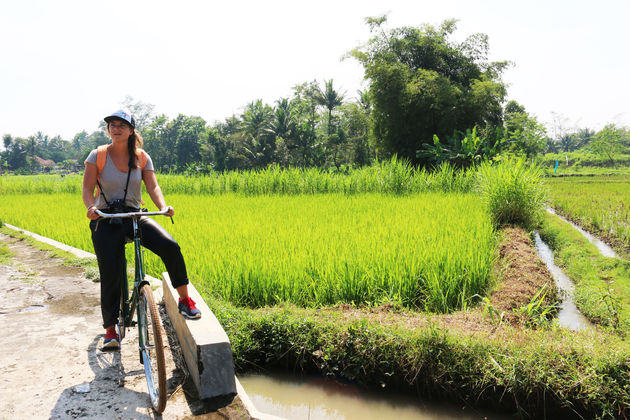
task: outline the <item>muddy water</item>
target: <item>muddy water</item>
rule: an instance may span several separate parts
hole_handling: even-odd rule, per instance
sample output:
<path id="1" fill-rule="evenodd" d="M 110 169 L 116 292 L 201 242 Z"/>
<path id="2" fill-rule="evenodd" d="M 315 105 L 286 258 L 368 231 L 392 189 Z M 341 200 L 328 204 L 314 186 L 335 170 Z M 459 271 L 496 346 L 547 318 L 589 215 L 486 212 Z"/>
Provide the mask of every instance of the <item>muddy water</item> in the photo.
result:
<path id="1" fill-rule="evenodd" d="M 570 279 L 554 262 L 553 252 L 545 242 L 540 237 L 539 233 L 535 232 L 534 236 L 536 249 L 540 257 L 552 274 L 561 297 L 562 301 L 558 315 L 558 321 L 560 326 L 573 330 L 578 330 L 589 329 L 593 327 L 589 320 L 578 310 L 573 300 L 573 296 L 574 284 Z"/>
<path id="2" fill-rule="evenodd" d="M 553 208 L 548 207 L 547 210 L 550 213 L 555 215 L 564 221 L 568 223 L 577 230 L 588 240 L 597 247 L 600 253 L 605 257 L 618 258 L 618 256 L 612 248 L 601 240 L 595 237 L 591 234 L 583 229 L 579 226 L 557 214 Z"/>
<path id="3" fill-rule="evenodd" d="M 265 376 L 253 374 L 238 376 L 240 381 L 253 403 L 259 411 L 287 419 L 296 420 L 355 420 L 381 420 L 385 419 L 408 420 L 437 419 L 441 420 L 462 419 L 509 419 L 506 414 L 487 413 L 468 407 L 463 407 L 423 403 L 416 399 L 387 394 L 366 393 L 353 386 L 318 377 L 298 378 L 286 375 Z"/>

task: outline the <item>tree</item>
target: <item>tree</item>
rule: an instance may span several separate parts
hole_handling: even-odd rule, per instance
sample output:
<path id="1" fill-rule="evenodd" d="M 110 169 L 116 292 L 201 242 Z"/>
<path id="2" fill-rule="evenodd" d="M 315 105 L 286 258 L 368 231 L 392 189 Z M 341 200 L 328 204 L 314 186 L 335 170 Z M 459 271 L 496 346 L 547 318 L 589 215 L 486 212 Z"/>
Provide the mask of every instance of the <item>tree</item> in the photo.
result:
<path id="1" fill-rule="evenodd" d="M 75 134 L 72 141 L 72 146 L 74 150 L 76 156 L 80 155 L 87 149 L 89 149 L 88 133 L 84 130 L 79 133 Z"/>
<path id="2" fill-rule="evenodd" d="M 579 130 L 574 134 L 575 142 L 576 149 L 587 147 L 596 133 L 588 128 L 584 128 Z"/>
<path id="3" fill-rule="evenodd" d="M 506 115 L 506 123 L 510 128 L 506 131 L 506 136 L 509 143 L 509 150 L 519 155 L 523 155 L 530 158 L 544 152 L 547 147 L 547 137 L 544 125 L 540 123 L 533 117 L 526 113 L 515 113 Z"/>
<path id="4" fill-rule="evenodd" d="M 215 126 L 210 128 L 206 148 L 213 151 L 214 169 L 218 171 L 223 171 L 237 168 L 233 165 L 236 160 L 232 158 L 236 155 L 235 148 L 235 143 L 231 140 L 240 132 L 241 121 L 237 116 L 233 116 L 226 118 L 224 122 L 218 122 Z"/>
<path id="5" fill-rule="evenodd" d="M 171 123 L 166 115 L 159 115 L 143 130 L 144 148 L 151 157 L 155 168 L 160 171 L 175 169 L 176 161 L 176 156 L 175 152 L 177 139 L 172 135 L 171 128 Z"/>
<path id="6" fill-rule="evenodd" d="M 271 123 L 270 130 L 276 138 L 288 139 L 294 135 L 295 125 L 295 119 L 293 113 L 293 108 L 291 103 L 288 98 L 280 98 L 276 103 L 273 119 Z"/>
<path id="7" fill-rule="evenodd" d="M 368 91 L 358 91 L 358 97 L 356 101 L 342 107 L 344 129 L 348 137 L 348 141 L 352 146 L 352 154 L 350 158 L 351 162 L 358 166 L 368 165 L 370 161 L 374 156 L 374 151 L 370 144 L 371 136 L 371 120 L 370 115 L 372 109 Z"/>
<path id="8" fill-rule="evenodd" d="M 122 105 L 133 115 L 136 125 L 136 130 L 142 131 L 145 127 L 149 125 L 153 119 L 153 113 L 154 105 L 146 103 L 139 101 L 135 101 L 132 96 L 126 96 L 124 100 L 122 101 Z"/>
<path id="9" fill-rule="evenodd" d="M 201 117 L 195 116 L 188 117 L 181 114 L 172 122 L 171 130 L 173 135 L 176 139 L 176 161 L 178 170 L 182 170 L 188 166 L 199 161 L 201 144 L 207 142 L 207 135 L 206 122 Z"/>
<path id="10" fill-rule="evenodd" d="M 461 43 L 456 43 L 448 39 L 457 28 L 454 20 L 446 20 L 437 28 L 426 24 L 420 28 L 404 27 L 386 31 L 381 28 L 386 18 L 371 18 L 367 20 L 374 35 L 367 44 L 349 53 L 364 65 L 366 78 L 370 83 L 370 91 L 374 106 L 373 114 L 375 134 L 386 153 L 406 158 L 415 163 L 424 163 L 415 154 L 425 144 L 433 144 L 433 134 L 441 138 L 476 127 L 497 127 L 502 125 L 502 105 L 505 100 L 506 88 L 500 77 L 508 62 L 487 62 L 488 40 L 484 34 L 474 34 Z"/>
<path id="11" fill-rule="evenodd" d="M 45 150 L 44 156 L 42 156 L 55 162 L 59 162 L 63 161 L 72 157 L 71 144 L 67 141 L 63 140 L 60 136 L 56 136 L 51 138 L 48 144 L 47 150 Z"/>
<path id="12" fill-rule="evenodd" d="M 317 102 L 315 99 L 318 87 L 316 81 L 296 85 L 293 89 L 294 95 L 291 101 L 292 113 L 295 119 L 294 135 L 287 139 L 287 148 L 293 155 L 293 161 L 296 166 L 306 167 L 312 164 L 322 163 L 321 156 L 323 155 L 321 139 L 317 135 L 316 127 L 321 118 L 317 113 Z"/>
<path id="13" fill-rule="evenodd" d="M 324 82 L 325 88 L 323 91 L 318 85 L 315 96 L 315 100 L 319 105 L 323 106 L 327 109 L 328 113 L 327 126 L 329 135 L 334 129 L 332 126 L 332 114 L 335 108 L 340 107 L 343 103 L 344 95 L 336 91 L 333 86 L 333 79 Z"/>
<path id="14" fill-rule="evenodd" d="M 11 135 L 7 134 L 3 136 L 3 142 L 5 150 L 3 153 L 3 157 L 4 163 L 9 170 L 17 170 L 24 169 L 28 166 L 26 140 L 21 138 L 13 138 Z"/>
<path id="15" fill-rule="evenodd" d="M 245 111 L 241 117 L 242 121 L 241 125 L 243 132 L 245 141 L 241 142 L 241 147 L 244 154 L 251 162 L 252 167 L 259 167 L 264 166 L 271 162 L 275 147 L 275 138 L 272 133 L 273 110 L 269 105 L 263 104 L 262 99 L 257 100 L 249 103 L 246 107 Z"/>
<path id="16" fill-rule="evenodd" d="M 628 133 L 625 129 L 618 127 L 614 124 L 608 124 L 594 136 L 589 145 L 589 149 L 594 153 L 608 158 L 614 166 L 614 159 L 615 155 L 622 152 L 623 148 L 623 142 L 628 139 Z"/>
<path id="17" fill-rule="evenodd" d="M 333 112 L 335 109 L 343 104 L 344 95 L 336 91 L 333 86 L 333 80 L 331 79 L 324 82 L 325 87 L 323 91 L 318 85 L 314 98 L 319 105 L 325 107 L 327 111 L 326 138 L 326 146 L 331 151 L 334 165 L 339 169 L 338 155 L 340 146 L 344 141 L 346 137 L 342 129 L 340 129 L 339 125 L 333 122 Z"/>
<path id="18" fill-rule="evenodd" d="M 539 123 L 535 117 L 526 112 L 525 107 L 515 101 L 510 100 L 505 108 L 505 138 L 507 142 L 507 147 L 511 152 L 531 158 L 545 151 L 548 146 L 548 138 L 543 124 Z"/>

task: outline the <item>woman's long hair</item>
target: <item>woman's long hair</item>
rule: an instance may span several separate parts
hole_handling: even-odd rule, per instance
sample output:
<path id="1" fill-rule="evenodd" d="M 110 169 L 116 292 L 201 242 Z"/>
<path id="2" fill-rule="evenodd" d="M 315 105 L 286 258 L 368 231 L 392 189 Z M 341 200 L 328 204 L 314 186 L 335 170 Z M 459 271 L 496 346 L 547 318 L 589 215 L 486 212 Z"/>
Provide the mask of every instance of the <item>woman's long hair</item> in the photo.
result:
<path id="1" fill-rule="evenodd" d="M 137 149 L 142 148 L 143 144 L 143 139 L 139 132 L 134 129 L 132 134 L 129 136 L 128 141 L 129 163 L 129 168 L 134 169 L 138 169 L 137 162 L 137 157 L 136 153 Z"/>

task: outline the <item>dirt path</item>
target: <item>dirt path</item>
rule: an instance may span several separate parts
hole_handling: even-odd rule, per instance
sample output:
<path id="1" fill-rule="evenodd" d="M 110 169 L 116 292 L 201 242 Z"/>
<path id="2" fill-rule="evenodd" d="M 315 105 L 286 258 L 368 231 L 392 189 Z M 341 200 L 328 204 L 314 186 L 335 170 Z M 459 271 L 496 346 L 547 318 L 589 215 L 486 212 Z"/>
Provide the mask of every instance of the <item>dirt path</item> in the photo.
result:
<path id="1" fill-rule="evenodd" d="M 8 247 L 14 254 L 10 263 L 0 265 L 0 329 L 3 338 L 0 350 L 0 419 L 72 419 L 79 418 L 102 419 L 149 419 L 158 418 L 151 408 L 142 366 L 139 361 L 137 347 L 137 332 L 135 328 L 128 329 L 121 351 L 101 352 L 103 332 L 99 301 L 100 285 L 85 278 L 83 269 L 61 265 L 62 260 L 51 258 L 48 254 L 29 245 L 25 242 L 0 233 L 0 242 Z M 166 348 L 168 392 L 170 396 L 163 418 L 174 419 L 191 418 L 203 413 L 199 418 L 249 418 L 249 416 L 212 407 L 212 403 L 202 403 L 194 398 L 185 379 L 185 371 L 178 365 L 177 344 Z"/>

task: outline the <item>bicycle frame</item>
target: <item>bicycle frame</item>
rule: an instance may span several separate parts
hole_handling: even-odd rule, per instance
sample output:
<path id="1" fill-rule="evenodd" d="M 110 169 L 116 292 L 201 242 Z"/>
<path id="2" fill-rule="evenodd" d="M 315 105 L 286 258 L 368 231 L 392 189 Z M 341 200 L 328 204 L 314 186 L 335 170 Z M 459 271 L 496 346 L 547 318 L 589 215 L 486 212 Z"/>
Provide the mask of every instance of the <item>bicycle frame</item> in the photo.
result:
<path id="1" fill-rule="evenodd" d="M 127 265 L 125 260 L 124 278 L 121 282 L 121 314 L 122 324 L 120 334 L 122 339 L 124 335 L 124 331 L 122 328 L 131 327 L 137 324 L 132 320 L 137 308 L 139 292 L 143 284 L 150 284 L 145 279 L 144 262 L 140 236 L 138 226 L 138 219 L 143 216 L 166 215 L 168 211 L 152 212 L 107 213 L 97 210 L 96 214 L 105 219 L 122 218 L 129 218 L 132 220 L 133 236 L 132 241 L 134 244 L 134 283 L 131 298 L 129 296 L 129 288 L 126 269 Z M 140 348 L 143 348 L 145 344 L 140 336 Z"/>

